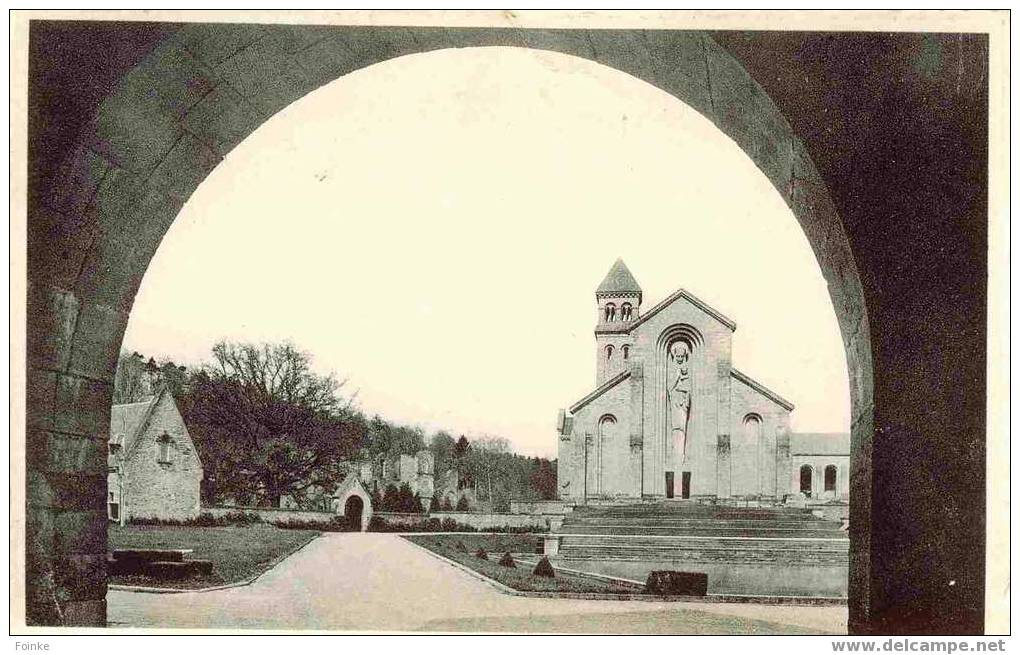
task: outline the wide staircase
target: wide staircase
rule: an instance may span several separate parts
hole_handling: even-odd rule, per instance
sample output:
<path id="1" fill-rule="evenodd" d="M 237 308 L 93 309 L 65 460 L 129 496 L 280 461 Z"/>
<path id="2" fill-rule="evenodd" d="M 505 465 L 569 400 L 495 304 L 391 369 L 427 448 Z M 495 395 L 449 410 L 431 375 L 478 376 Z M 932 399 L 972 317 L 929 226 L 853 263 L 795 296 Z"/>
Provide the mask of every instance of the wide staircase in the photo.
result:
<path id="1" fill-rule="evenodd" d="M 705 562 L 846 565 L 849 539 L 839 522 L 818 518 L 807 509 L 778 507 L 743 507 L 702 505 L 673 501 L 628 505 L 579 507 L 565 517 L 562 527 L 557 532 L 562 535 L 559 553 L 561 560 L 661 560 Z"/>

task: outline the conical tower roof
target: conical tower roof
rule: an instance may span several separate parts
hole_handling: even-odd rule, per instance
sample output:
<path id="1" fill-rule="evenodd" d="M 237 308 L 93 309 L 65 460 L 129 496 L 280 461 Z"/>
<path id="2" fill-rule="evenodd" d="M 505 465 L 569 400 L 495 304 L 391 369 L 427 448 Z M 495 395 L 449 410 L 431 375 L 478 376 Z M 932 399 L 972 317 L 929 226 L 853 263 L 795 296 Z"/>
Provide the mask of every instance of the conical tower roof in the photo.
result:
<path id="1" fill-rule="evenodd" d="M 606 296 L 630 294 L 636 294 L 640 297 L 642 292 L 640 287 L 634 277 L 621 258 L 618 258 L 596 290 L 596 296 Z"/>

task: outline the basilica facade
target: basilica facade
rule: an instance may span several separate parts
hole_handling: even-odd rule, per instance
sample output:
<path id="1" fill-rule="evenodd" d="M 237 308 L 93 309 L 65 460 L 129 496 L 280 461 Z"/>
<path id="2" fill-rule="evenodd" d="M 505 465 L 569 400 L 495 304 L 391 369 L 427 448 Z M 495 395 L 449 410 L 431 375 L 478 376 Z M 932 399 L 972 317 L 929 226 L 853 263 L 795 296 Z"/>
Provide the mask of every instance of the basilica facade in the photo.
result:
<path id="1" fill-rule="evenodd" d="M 731 365 L 731 342 L 736 323 L 681 288 L 648 310 L 642 310 L 642 290 L 622 260 L 618 259 L 596 291 L 596 388 L 557 416 L 559 498 L 580 503 L 590 499 L 663 498 L 752 498 L 781 501 L 795 496 L 807 499 L 845 499 L 848 491 L 849 434 L 792 435 L 789 428 L 793 404 Z"/>

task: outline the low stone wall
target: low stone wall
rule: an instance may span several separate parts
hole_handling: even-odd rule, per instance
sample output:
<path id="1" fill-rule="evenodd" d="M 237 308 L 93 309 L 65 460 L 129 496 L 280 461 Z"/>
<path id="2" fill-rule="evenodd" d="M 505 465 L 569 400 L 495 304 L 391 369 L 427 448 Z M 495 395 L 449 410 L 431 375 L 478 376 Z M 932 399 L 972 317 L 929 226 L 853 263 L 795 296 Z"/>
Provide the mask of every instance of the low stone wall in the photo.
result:
<path id="1" fill-rule="evenodd" d="M 539 531 L 545 531 L 549 529 L 549 521 L 551 517 L 522 514 L 462 512 L 433 512 L 429 514 L 415 514 L 376 512 L 375 516 L 379 517 L 391 526 L 412 528 L 423 524 L 430 519 L 444 520 L 451 519 L 461 524 L 468 525 L 480 531 L 493 530 L 508 527 L 522 529 L 533 529 Z"/>
<path id="2" fill-rule="evenodd" d="M 406 527 L 412 527 L 420 525 L 426 522 L 429 517 L 427 514 L 386 512 L 375 512 L 373 516 L 384 520 L 389 526 Z"/>
<path id="3" fill-rule="evenodd" d="M 542 515 L 563 515 L 572 511 L 573 507 L 565 502 L 560 500 L 542 501 L 524 501 L 510 500 L 510 514 L 517 514 Z"/>
<path id="4" fill-rule="evenodd" d="M 235 514 L 241 512 L 258 515 L 263 521 L 275 523 L 308 522 L 328 522 L 338 515 L 330 512 L 277 508 L 235 507 L 220 507 L 201 507 L 201 513 L 211 515 L 217 518 L 221 518 L 229 514 Z"/>
<path id="5" fill-rule="evenodd" d="M 520 528 L 530 528 L 543 531 L 549 528 L 548 517 L 523 514 L 489 513 L 455 512 L 433 512 L 429 517 L 441 519 L 449 518 L 463 524 L 469 525 L 479 530 L 491 530 L 505 527 Z"/>

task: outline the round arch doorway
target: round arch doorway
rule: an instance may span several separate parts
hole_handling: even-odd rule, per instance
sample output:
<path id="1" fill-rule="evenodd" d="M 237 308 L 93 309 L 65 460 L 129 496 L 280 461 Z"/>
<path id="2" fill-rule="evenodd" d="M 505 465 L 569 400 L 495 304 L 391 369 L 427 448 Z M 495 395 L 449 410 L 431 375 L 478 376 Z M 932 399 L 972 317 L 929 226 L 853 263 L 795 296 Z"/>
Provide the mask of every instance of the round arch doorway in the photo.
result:
<path id="1" fill-rule="evenodd" d="M 349 530 L 354 531 L 360 531 L 362 528 L 365 506 L 364 502 L 359 495 L 351 495 L 344 504 L 343 511 L 345 522 Z"/>

